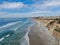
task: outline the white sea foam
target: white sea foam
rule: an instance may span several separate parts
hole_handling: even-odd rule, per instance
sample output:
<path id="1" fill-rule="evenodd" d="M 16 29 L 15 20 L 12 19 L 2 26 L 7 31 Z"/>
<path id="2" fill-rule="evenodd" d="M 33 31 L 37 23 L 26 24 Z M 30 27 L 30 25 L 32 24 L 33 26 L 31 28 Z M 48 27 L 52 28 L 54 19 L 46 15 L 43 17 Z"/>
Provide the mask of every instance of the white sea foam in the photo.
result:
<path id="1" fill-rule="evenodd" d="M 10 35 L 9 34 L 4 37 L 9 37 Z"/>
<path id="2" fill-rule="evenodd" d="M 0 28 L 2 28 L 13 25 L 17 23 L 22 22 L 20 21 L 16 22 L 12 22 L 5 25 L 1 27 Z"/>
<path id="3" fill-rule="evenodd" d="M 9 29 L 11 28 L 11 29 L 15 29 L 15 31 L 22 26 L 24 28 L 23 26 L 28 25 L 28 24 L 31 24 L 31 21 L 28 20 L 28 21 L 22 22 L 21 26 L 20 23 L 22 21 L 12 22 L 12 23 L 9 23 L 1 27 L 0 28 L 3 28 L 6 27 Z M 29 45 L 29 37 L 28 37 L 29 29 L 27 29 L 28 30 L 25 36 L 24 36 L 25 39 L 23 40 L 24 42 L 22 44 L 24 43 L 24 45 L 27 44 Z M 10 36 L 9 34 L 0 39 L 1 42 L 3 40 L 5 39 L 5 37 L 9 37 Z M 12 28 L 8 26 L 12 26 Z M 29 26 L 30 28 L 32 25 Z M 17 25 L 14 24 L 17 24 Z M 14 25 L 14 26 L 13 25 Z M 18 26 L 17 25 L 18 25 Z M 16 27 L 16 28 L 15 28 Z M 5 29 L 4 29 L 5 30 Z"/>
<path id="4" fill-rule="evenodd" d="M 20 43 L 22 44 L 20 45 L 30 45 L 29 40 L 28 33 L 29 35 L 30 28 L 27 28 L 27 32 L 23 38 L 22 38 Z"/>
<path id="5" fill-rule="evenodd" d="M 0 39 L 0 41 L 4 40 L 4 37 Z"/>

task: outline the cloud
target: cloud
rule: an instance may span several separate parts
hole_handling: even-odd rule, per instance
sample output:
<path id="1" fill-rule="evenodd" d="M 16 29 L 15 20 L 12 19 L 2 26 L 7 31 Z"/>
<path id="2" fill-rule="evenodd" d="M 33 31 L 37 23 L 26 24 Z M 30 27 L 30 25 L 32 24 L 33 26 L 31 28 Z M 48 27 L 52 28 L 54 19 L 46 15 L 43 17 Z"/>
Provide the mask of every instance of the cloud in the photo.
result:
<path id="1" fill-rule="evenodd" d="M 42 6 L 47 7 L 53 7 L 60 6 L 60 1 L 52 1 L 50 2 L 44 2 L 44 4 L 42 4 Z"/>
<path id="2" fill-rule="evenodd" d="M 49 14 L 47 13 L 52 14 L 54 14 L 52 13 L 59 15 L 60 10 L 60 8 L 58 12 L 58 10 L 59 9 L 55 8 L 60 6 L 60 0 L 44 0 L 46 1 L 42 1 L 42 3 L 38 3 L 40 2 L 38 1 L 30 6 L 33 7 L 34 7 L 35 11 L 34 9 L 33 13 L 44 13 L 42 14 L 46 13 Z M 56 11 L 55 12 L 55 10 L 56 10 Z"/>
<path id="3" fill-rule="evenodd" d="M 50 0 L 44 0 L 46 1 L 42 1 L 42 3 L 39 3 L 39 1 L 36 3 L 31 5 L 38 9 L 44 10 L 45 9 L 53 7 L 57 7 L 60 6 L 60 0 L 56 1 L 58 0 L 54 0 L 48 1 Z"/>
<path id="4" fill-rule="evenodd" d="M 60 11 L 56 11 L 56 12 L 48 9 L 52 8 L 50 7 L 55 7 L 53 8 L 60 6 L 60 0 L 56 1 L 58 0 L 44 0 L 46 1 L 43 0 L 41 4 L 40 0 L 37 1 L 37 0 L 36 1 L 34 0 L 35 3 L 31 4 L 27 4 L 27 5 L 22 2 L 5 2 L 2 4 L 0 4 L 0 9 L 10 9 L 10 11 L 13 9 L 19 9 L 17 10 L 20 11 L 20 12 L 17 12 L 18 11 L 16 10 L 14 11 L 17 11 L 14 13 L 10 13 L 12 12 L 7 11 L 9 12 L 4 11 L 0 12 L 0 18 L 11 18 L 18 17 L 16 18 L 25 17 L 32 17 L 45 16 L 51 16 L 49 15 L 54 16 L 52 15 L 56 16 L 55 15 L 57 16 L 58 15 L 59 17 Z M 24 14 L 22 11 L 21 13 L 22 9 L 21 9 L 22 7 L 24 12 L 25 11 Z M 25 10 L 29 11 L 27 13 Z M 28 10 L 28 9 L 29 9 L 30 10 Z M 55 9 L 54 8 L 54 10 L 55 10 Z M 57 9 L 56 8 L 56 10 L 57 10 Z"/>
<path id="5" fill-rule="evenodd" d="M 2 4 L 0 4 L 0 8 L 5 9 L 18 9 L 24 7 L 24 4 L 21 2 L 5 2 Z"/>
<path id="6" fill-rule="evenodd" d="M 0 18 L 19 18 L 30 17 L 34 17 L 47 16 L 59 16 L 60 12 L 56 12 L 48 11 L 34 11 L 36 12 L 32 12 L 22 13 L 11 13 L 3 12 L 0 14 Z"/>

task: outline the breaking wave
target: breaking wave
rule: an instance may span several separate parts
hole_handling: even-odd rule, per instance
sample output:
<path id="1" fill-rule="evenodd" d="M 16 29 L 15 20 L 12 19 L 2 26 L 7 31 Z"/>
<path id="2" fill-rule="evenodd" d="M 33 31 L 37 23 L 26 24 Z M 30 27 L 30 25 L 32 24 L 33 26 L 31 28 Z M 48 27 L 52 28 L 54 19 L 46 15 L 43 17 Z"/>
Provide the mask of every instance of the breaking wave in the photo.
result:
<path id="1" fill-rule="evenodd" d="M 17 19 L 11 18 L 13 19 L 8 19 L 4 18 L 6 19 L 0 19 L 0 43 L 1 41 L 0 45 L 4 43 L 1 43 L 7 40 L 9 44 L 10 40 L 11 42 L 13 37 L 14 38 L 13 41 L 17 41 L 19 39 L 20 41 L 20 38 L 24 39 L 21 37 L 25 37 L 24 36 L 26 37 L 25 35 L 27 34 L 27 39 L 28 41 L 28 32 L 29 32 L 27 28 L 33 24 L 34 22 L 31 20 L 27 18 L 21 18 Z M 23 42 L 26 38 L 24 40 L 22 40 Z M 9 45 L 8 43 L 7 45 Z M 2 20 L 3 20 L 3 21 L 2 22 Z M 27 42 L 26 41 L 26 43 L 27 43 Z"/>

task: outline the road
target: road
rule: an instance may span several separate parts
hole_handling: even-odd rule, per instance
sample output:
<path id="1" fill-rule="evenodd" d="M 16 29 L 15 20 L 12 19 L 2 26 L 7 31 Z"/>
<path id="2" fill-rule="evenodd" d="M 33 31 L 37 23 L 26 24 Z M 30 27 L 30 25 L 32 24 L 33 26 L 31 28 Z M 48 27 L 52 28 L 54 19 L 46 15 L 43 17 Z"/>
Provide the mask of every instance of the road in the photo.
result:
<path id="1" fill-rule="evenodd" d="M 58 41 L 51 35 L 53 34 L 50 34 L 50 33 L 46 27 L 45 28 L 43 24 L 36 23 L 35 25 L 31 27 L 29 35 L 30 41 L 30 45 L 58 45 Z"/>

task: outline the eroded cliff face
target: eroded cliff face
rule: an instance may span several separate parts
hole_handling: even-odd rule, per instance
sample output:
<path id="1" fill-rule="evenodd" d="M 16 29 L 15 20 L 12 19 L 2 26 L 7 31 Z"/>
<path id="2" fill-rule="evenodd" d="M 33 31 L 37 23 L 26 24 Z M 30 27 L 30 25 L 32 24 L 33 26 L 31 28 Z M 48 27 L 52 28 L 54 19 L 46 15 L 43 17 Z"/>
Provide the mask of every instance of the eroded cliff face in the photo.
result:
<path id="1" fill-rule="evenodd" d="M 36 18 L 35 20 L 39 22 L 39 23 L 43 23 L 45 27 L 47 27 L 49 31 L 56 39 L 60 41 L 60 16 L 59 18 L 55 17 L 54 20 L 51 16 L 50 18 Z"/>
<path id="2" fill-rule="evenodd" d="M 54 33 L 52 32 L 56 30 L 54 29 L 58 29 L 55 31 L 59 32 L 60 30 L 60 18 L 57 18 L 57 17 L 53 19 L 51 16 L 48 20 L 48 18 L 44 18 L 43 20 L 43 18 L 39 18 L 35 19 L 37 21 L 44 24 L 44 26 L 46 26 L 52 35 Z"/>
<path id="3" fill-rule="evenodd" d="M 58 45 L 58 42 L 48 30 L 44 25 L 40 23 L 37 23 L 33 26 L 32 26 L 30 30 L 31 30 L 30 35 L 29 33 L 30 39 L 30 41 L 31 45 Z"/>

